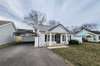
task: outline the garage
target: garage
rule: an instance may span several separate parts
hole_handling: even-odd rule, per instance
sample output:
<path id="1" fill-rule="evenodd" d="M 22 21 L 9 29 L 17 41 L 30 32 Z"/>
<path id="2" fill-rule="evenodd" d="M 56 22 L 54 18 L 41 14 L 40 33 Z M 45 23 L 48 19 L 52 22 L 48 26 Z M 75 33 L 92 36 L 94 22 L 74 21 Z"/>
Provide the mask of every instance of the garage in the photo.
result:
<path id="1" fill-rule="evenodd" d="M 15 25 L 11 22 L 9 21 L 4 21 L 0 20 L 0 45 L 6 44 L 14 42 L 13 33 L 14 32 L 16 31 Z"/>

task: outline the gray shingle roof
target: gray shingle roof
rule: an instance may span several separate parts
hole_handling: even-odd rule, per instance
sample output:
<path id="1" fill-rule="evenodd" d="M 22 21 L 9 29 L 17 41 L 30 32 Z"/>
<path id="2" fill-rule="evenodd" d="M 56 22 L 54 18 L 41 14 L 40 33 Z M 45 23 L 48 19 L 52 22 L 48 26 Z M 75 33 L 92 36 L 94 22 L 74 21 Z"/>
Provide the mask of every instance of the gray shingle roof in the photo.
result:
<path id="1" fill-rule="evenodd" d="M 6 24 L 11 23 L 14 29 L 16 30 L 16 28 L 13 22 L 9 21 L 0 20 L 0 25 L 2 25 Z"/>
<path id="2" fill-rule="evenodd" d="M 37 28 L 41 31 L 46 32 L 44 31 L 49 31 L 55 28 L 60 25 L 64 27 L 65 30 L 69 32 L 70 31 L 61 24 L 59 24 L 54 26 L 46 25 L 38 25 L 38 27 Z M 37 27 L 35 26 L 34 26 L 35 28 Z"/>
<path id="3" fill-rule="evenodd" d="M 6 24 L 11 22 L 8 21 L 4 21 L 0 20 L 0 25 Z"/>
<path id="4" fill-rule="evenodd" d="M 56 25 L 50 28 L 49 31 L 50 31 L 57 27 L 58 26 L 62 26 L 66 31 L 70 32 L 68 29 L 61 24 L 57 24 L 59 25 Z"/>
<path id="5" fill-rule="evenodd" d="M 78 33 L 84 29 L 85 30 L 95 34 L 100 34 L 100 31 L 95 31 L 88 29 L 84 28 L 80 28 L 80 30 L 76 32 L 75 33 L 75 34 Z"/>
<path id="6" fill-rule="evenodd" d="M 36 26 L 37 25 L 33 26 L 41 31 L 46 32 L 44 31 L 48 31 L 48 29 L 52 26 L 46 25 L 40 25 Z"/>

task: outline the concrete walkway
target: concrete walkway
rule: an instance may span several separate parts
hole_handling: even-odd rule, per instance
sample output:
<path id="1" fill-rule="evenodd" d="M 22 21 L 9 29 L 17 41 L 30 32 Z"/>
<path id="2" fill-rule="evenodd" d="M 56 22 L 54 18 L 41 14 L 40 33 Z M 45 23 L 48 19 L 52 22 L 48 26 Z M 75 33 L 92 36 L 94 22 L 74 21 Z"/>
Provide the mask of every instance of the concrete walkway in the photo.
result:
<path id="1" fill-rule="evenodd" d="M 64 62 L 64 60 L 62 58 L 55 54 L 51 51 L 46 48 L 35 48 L 31 45 L 18 45 L 20 46 L 15 46 L 7 48 L 1 49 L 0 50 L 0 66 L 67 66 Z"/>

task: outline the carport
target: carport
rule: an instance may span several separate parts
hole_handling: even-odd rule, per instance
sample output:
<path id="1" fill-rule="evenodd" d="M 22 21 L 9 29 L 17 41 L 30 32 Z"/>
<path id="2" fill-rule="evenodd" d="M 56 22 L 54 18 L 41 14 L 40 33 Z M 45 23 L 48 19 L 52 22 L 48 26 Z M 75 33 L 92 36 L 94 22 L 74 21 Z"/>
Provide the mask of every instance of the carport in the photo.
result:
<path id="1" fill-rule="evenodd" d="M 34 44 L 35 43 L 35 39 L 36 33 L 32 31 L 34 30 L 28 30 L 22 29 L 18 29 L 17 30 L 15 33 L 14 31 L 14 35 L 16 43 L 30 43 Z"/>

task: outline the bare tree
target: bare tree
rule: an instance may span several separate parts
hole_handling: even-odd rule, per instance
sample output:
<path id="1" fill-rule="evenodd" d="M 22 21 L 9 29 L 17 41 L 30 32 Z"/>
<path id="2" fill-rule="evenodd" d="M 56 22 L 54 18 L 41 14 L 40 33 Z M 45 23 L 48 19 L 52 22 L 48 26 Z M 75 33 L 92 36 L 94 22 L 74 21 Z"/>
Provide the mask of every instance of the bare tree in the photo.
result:
<path id="1" fill-rule="evenodd" d="M 61 23 L 55 20 L 50 20 L 49 23 L 49 25 L 53 26 Z"/>
<path id="2" fill-rule="evenodd" d="M 44 24 L 42 23 L 46 22 L 46 15 L 40 12 L 33 10 L 32 10 L 29 15 L 29 16 L 24 18 L 24 21 L 28 23 L 29 24 L 35 24 L 33 25 Z"/>
<path id="3" fill-rule="evenodd" d="M 39 24 L 44 24 L 42 23 L 46 22 L 46 16 L 45 18 L 44 14 L 39 22 Z"/>
<path id="4" fill-rule="evenodd" d="M 80 31 L 82 29 L 87 29 L 92 30 L 97 29 L 97 24 L 92 23 L 90 24 L 84 24 L 80 26 L 76 26 L 72 27 L 72 32 L 74 33 Z"/>
<path id="5" fill-rule="evenodd" d="M 80 31 L 81 30 L 80 27 L 76 26 L 73 26 L 72 29 L 73 34 L 74 33 Z"/>
<path id="6" fill-rule="evenodd" d="M 97 24 L 93 23 L 89 24 L 84 24 L 80 27 L 87 29 L 91 29 L 89 30 L 96 29 L 97 28 Z"/>

